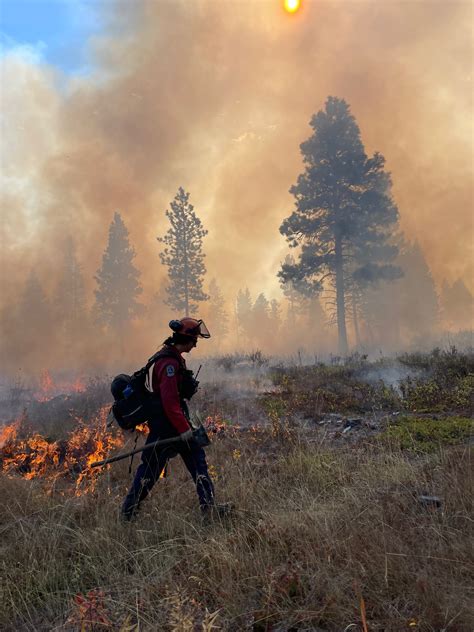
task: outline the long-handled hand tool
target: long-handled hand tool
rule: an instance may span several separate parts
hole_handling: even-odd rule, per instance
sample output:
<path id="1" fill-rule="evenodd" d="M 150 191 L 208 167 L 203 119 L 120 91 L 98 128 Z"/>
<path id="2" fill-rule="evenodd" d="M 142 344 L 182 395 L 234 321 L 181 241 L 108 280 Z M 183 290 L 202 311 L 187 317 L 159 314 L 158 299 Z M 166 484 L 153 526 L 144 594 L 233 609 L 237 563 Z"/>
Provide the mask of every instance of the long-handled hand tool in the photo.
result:
<path id="1" fill-rule="evenodd" d="M 167 445 L 181 441 L 180 437 L 174 437 L 166 439 L 159 440 L 146 444 L 143 446 L 134 450 L 111 457 L 104 460 L 91 463 L 89 467 L 97 467 L 109 464 L 126 458 L 133 455 L 144 451 L 154 447 Z"/>

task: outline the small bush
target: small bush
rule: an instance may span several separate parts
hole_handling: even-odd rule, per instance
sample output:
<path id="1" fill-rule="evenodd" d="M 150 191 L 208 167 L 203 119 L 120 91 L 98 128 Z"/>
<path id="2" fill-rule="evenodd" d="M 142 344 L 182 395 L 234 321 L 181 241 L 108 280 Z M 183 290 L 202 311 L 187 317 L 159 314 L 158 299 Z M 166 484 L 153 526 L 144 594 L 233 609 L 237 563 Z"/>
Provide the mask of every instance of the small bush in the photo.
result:
<path id="1" fill-rule="evenodd" d="M 400 390 L 402 394 L 406 410 L 421 412 L 450 410 L 467 411 L 472 409 L 472 400 L 474 389 L 474 374 L 470 374 L 460 377 L 448 379 L 436 377 L 430 379 L 422 378 L 414 378 L 408 377 L 400 383 Z"/>
<path id="2" fill-rule="evenodd" d="M 400 389 L 404 402 L 404 406 L 407 410 L 419 412 L 455 410 L 461 412 L 467 412 L 472 410 L 472 400 L 474 389 L 474 356 L 472 352 L 461 353 L 454 346 L 447 350 L 434 349 L 431 353 L 418 353 L 405 354 L 399 357 L 400 363 L 418 372 L 416 376 L 409 376 L 400 381 Z"/>
<path id="3" fill-rule="evenodd" d="M 215 365 L 219 368 L 223 368 L 226 372 L 230 372 L 234 370 L 238 364 L 244 359 L 244 355 L 237 353 L 232 354 L 226 354 L 215 359 Z"/>
<path id="4" fill-rule="evenodd" d="M 399 362 L 404 365 L 411 368 L 422 371 L 428 376 L 433 378 L 440 383 L 451 383 L 474 373 L 474 354 L 472 351 L 468 352 L 459 352 L 456 347 L 452 346 L 447 350 L 440 350 L 438 347 L 429 353 L 422 353 L 420 352 L 403 354 L 398 357 Z"/>
<path id="5" fill-rule="evenodd" d="M 270 358 L 266 356 L 259 350 L 255 350 L 246 356 L 251 363 L 255 368 L 261 368 L 269 364 Z"/>

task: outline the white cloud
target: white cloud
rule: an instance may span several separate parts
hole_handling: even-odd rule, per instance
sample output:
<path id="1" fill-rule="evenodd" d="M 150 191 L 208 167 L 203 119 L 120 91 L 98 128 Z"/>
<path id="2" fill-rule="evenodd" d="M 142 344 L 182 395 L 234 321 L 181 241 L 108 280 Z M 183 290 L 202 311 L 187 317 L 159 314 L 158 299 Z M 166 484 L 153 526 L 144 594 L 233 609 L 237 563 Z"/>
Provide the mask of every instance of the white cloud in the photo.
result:
<path id="1" fill-rule="evenodd" d="M 23 59 L 27 64 L 39 64 L 44 63 L 47 46 L 45 42 L 40 40 L 35 43 L 30 42 L 26 43 L 19 42 L 2 32 L 0 32 L 0 62 L 3 62 L 4 59 L 12 56 L 19 59 Z"/>

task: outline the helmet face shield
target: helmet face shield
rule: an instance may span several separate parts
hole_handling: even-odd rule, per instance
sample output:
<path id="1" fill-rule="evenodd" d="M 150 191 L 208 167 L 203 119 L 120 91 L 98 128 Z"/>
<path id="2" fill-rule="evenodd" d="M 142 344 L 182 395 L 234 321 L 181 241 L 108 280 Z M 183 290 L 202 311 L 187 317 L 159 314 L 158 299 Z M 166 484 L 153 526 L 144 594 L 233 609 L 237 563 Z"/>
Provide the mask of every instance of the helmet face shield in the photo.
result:
<path id="1" fill-rule="evenodd" d="M 203 320 L 199 320 L 199 331 L 198 336 L 207 339 L 211 337 L 210 333 L 208 329 Z"/>

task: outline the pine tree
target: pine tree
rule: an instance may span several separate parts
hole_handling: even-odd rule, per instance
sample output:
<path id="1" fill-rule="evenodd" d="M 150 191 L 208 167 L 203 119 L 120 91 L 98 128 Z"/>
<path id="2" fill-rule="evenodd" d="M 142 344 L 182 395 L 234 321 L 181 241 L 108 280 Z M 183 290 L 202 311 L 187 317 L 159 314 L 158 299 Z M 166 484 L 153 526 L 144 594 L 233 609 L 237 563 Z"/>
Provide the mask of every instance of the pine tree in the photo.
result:
<path id="1" fill-rule="evenodd" d="M 98 323 L 115 332 L 122 333 L 131 320 L 143 312 L 144 308 L 136 299 L 143 292 L 139 280 L 140 273 L 133 265 L 135 253 L 129 242 L 129 233 L 119 213 L 116 212 L 109 229 L 108 245 L 103 255 L 102 264 L 95 277 L 98 287 L 95 291 L 96 302 L 93 311 Z"/>
<path id="2" fill-rule="evenodd" d="M 35 272 L 32 272 L 28 278 L 16 309 L 16 330 L 13 343 L 14 353 L 17 360 L 24 362 L 30 369 L 46 368 L 53 356 L 56 345 L 57 330 L 55 316 L 51 308 L 51 304 Z"/>
<path id="3" fill-rule="evenodd" d="M 279 275 L 283 282 L 294 281 L 300 290 L 311 296 L 321 291 L 328 280 L 335 288 L 335 301 L 340 353 L 346 354 L 348 349 L 346 326 L 346 291 L 349 280 L 374 283 L 381 279 L 395 279 L 400 271 L 387 262 L 396 255 L 396 249 L 388 246 L 388 237 L 399 215 L 390 195 L 391 182 L 390 175 L 384 171 L 384 158 L 378 152 L 368 159 L 361 141 L 359 129 L 346 101 L 329 96 L 324 109 L 313 116 L 310 123 L 314 131 L 313 135 L 300 146 L 306 168 L 290 191 L 296 198 L 296 208 L 279 229 L 286 237 L 291 247 L 300 247 L 299 261 L 293 265 L 283 264 Z"/>
<path id="4" fill-rule="evenodd" d="M 19 305 L 19 323 L 24 334 L 33 333 L 35 336 L 44 340 L 44 335 L 51 329 L 52 321 L 51 304 L 35 272 L 32 272 L 28 279 L 21 297 Z"/>
<path id="5" fill-rule="evenodd" d="M 253 343 L 265 348 L 275 342 L 275 334 L 272 330 L 271 313 L 271 305 L 263 293 L 259 293 L 252 308 L 251 317 L 251 339 Z"/>
<path id="6" fill-rule="evenodd" d="M 62 328 L 65 333 L 71 333 L 71 335 L 76 335 L 78 330 L 83 327 L 86 316 L 84 282 L 81 267 L 77 259 L 74 242 L 72 238 L 68 238 L 66 242 L 64 260 L 62 268 L 62 273 L 54 295 L 54 300 L 55 310 Z"/>
<path id="7" fill-rule="evenodd" d="M 209 325 L 212 335 L 217 337 L 221 343 L 229 330 L 229 319 L 227 311 L 225 309 L 225 300 L 221 291 L 214 277 L 209 284 L 209 310 L 210 314 L 209 321 Z"/>
<path id="8" fill-rule="evenodd" d="M 401 240 L 399 255 L 396 262 L 403 271 L 403 276 L 394 282 L 393 286 L 385 284 L 375 288 L 370 286 L 363 290 L 361 297 L 361 309 L 370 347 L 382 347 L 394 350 L 405 344 L 415 341 L 422 343 L 429 342 L 429 336 L 433 334 L 439 323 L 439 304 L 435 284 L 429 267 L 418 243 L 411 243 Z"/>
<path id="9" fill-rule="evenodd" d="M 268 331 L 269 326 L 270 322 L 270 304 L 263 293 L 260 293 L 256 299 L 252 309 L 252 315 L 253 327 L 256 332 L 264 332 Z"/>
<path id="10" fill-rule="evenodd" d="M 186 316 L 195 311 L 199 302 L 207 301 L 209 297 L 203 291 L 203 278 L 206 272 L 202 250 L 202 240 L 208 231 L 203 228 L 201 221 L 195 213 L 193 205 L 189 203 L 189 194 L 180 187 L 171 205 L 171 211 L 166 211 L 171 227 L 163 238 L 157 238 L 160 243 L 164 243 L 166 247 L 160 255 L 161 262 L 168 267 L 167 304 L 177 311 L 183 311 Z"/>
<path id="11" fill-rule="evenodd" d="M 255 334 L 252 328 L 252 297 L 247 287 L 245 290 L 239 290 L 237 295 L 235 309 L 235 314 L 237 325 L 237 330 L 240 336 L 244 336 L 251 340 Z"/>
<path id="12" fill-rule="evenodd" d="M 401 306 L 400 313 L 402 332 L 410 338 L 425 336 L 432 333 L 438 327 L 440 314 L 439 302 L 433 277 L 423 252 L 417 241 L 412 244 L 406 244 L 400 254 L 399 262 L 404 272 L 404 276 L 400 283 L 400 302 Z"/>
<path id="13" fill-rule="evenodd" d="M 270 329 L 272 336 L 276 336 L 279 334 L 281 326 L 281 310 L 280 303 L 275 299 L 270 300 Z"/>
<path id="14" fill-rule="evenodd" d="M 359 283 L 353 278 L 349 278 L 346 287 L 346 302 L 348 306 L 347 311 L 352 321 L 354 336 L 355 347 L 360 348 L 362 344 L 361 329 L 362 304 L 363 300 L 362 298 L 364 289 L 374 285 L 370 283 Z"/>

